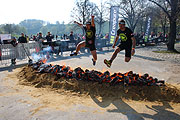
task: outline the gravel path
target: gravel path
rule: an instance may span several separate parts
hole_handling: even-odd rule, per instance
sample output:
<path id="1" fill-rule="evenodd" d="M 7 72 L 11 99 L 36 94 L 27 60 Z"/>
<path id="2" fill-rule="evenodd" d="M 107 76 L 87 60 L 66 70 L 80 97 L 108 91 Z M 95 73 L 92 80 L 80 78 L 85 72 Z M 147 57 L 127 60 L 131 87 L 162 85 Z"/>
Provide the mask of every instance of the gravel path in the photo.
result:
<path id="1" fill-rule="evenodd" d="M 160 44 L 157 46 L 150 46 L 136 49 L 136 55 L 141 55 L 146 57 L 150 57 L 163 60 L 164 61 L 168 61 L 174 63 L 180 64 L 180 54 L 166 53 L 156 53 L 152 51 L 163 51 L 167 50 L 167 46 L 164 44 Z M 178 50 L 180 53 L 180 43 L 177 43 L 175 46 L 176 50 Z"/>

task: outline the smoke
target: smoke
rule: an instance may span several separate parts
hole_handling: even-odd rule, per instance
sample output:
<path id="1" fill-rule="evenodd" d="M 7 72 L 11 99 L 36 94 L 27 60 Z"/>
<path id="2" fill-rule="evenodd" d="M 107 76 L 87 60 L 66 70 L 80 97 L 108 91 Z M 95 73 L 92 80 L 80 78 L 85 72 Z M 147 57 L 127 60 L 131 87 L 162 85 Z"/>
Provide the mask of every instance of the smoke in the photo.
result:
<path id="1" fill-rule="evenodd" d="M 53 52 L 52 47 L 48 46 L 47 48 L 43 48 L 43 50 L 38 53 L 32 53 L 32 55 L 31 55 L 34 61 L 37 62 L 40 60 L 49 60 L 51 57 L 50 53 L 51 54 Z"/>

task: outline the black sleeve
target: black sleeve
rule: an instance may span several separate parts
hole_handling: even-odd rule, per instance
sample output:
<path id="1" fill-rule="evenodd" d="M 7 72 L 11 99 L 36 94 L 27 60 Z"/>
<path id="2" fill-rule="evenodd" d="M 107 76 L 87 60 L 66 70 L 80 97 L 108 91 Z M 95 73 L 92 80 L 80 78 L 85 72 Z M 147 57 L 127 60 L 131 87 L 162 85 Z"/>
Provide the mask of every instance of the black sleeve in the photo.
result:
<path id="1" fill-rule="evenodd" d="M 117 34 L 119 37 L 120 31 L 120 29 L 117 30 Z"/>
<path id="2" fill-rule="evenodd" d="M 87 30 L 85 26 L 83 26 L 83 29 L 86 31 Z"/>
<path id="3" fill-rule="evenodd" d="M 18 40 L 18 42 L 21 42 L 21 37 L 19 37 Z"/>
<path id="4" fill-rule="evenodd" d="M 129 33 L 131 37 L 134 37 L 134 35 L 131 29 L 129 29 Z"/>

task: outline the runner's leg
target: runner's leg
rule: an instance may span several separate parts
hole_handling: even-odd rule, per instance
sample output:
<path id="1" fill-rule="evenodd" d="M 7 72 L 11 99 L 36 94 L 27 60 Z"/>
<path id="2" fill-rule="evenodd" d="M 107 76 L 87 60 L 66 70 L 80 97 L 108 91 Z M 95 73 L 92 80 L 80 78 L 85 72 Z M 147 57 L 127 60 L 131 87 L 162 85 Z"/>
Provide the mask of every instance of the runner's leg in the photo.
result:
<path id="1" fill-rule="evenodd" d="M 117 47 L 112 56 L 110 60 L 108 60 L 112 63 L 114 59 L 115 59 L 117 55 L 121 50 L 119 47 Z"/>
<path id="2" fill-rule="evenodd" d="M 131 57 L 125 57 L 125 62 L 129 62 L 131 59 Z"/>
<path id="3" fill-rule="evenodd" d="M 131 46 L 126 48 L 125 49 L 125 62 L 129 62 L 131 59 L 131 55 L 132 47 Z"/>
<path id="4" fill-rule="evenodd" d="M 93 55 L 93 60 L 96 61 L 97 59 L 97 55 L 96 50 L 92 50 L 94 51 L 91 51 L 92 57 Z"/>
<path id="5" fill-rule="evenodd" d="M 83 41 L 79 43 L 76 48 L 76 53 L 78 53 L 82 47 L 85 47 L 86 43 L 85 45 L 85 41 Z"/>

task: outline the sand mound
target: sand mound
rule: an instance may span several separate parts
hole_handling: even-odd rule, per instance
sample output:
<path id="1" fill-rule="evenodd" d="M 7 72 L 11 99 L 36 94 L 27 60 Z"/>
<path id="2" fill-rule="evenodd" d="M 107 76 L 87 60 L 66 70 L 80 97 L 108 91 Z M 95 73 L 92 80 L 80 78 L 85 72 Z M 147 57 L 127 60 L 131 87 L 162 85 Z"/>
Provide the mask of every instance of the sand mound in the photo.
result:
<path id="1" fill-rule="evenodd" d="M 154 102 L 155 101 L 165 101 L 169 102 L 180 103 L 180 89 L 175 87 L 175 86 L 169 84 L 165 84 L 165 86 L 127 86 L 125 87 L 121 85 L 110 86 L 109 84 L 105 83 L 100 84 L 96 82 L 78 80 L 74 79 L 64 79 L 62 78 L 60 79 L 56 76 L 49 73 L 38 73 L 30 67 L 26 66 L 25 67 L 24 66 L 20 72 L 19 71 L 18 78 L 20 79 L 20 83 L 24 85 L 32 85 L 38 88 L 43 87 L 49 87 L 53 89 L 58 89 L 66 91 L 70 91 L 74 93 L 74 92 L 85 96 L 88 95 L 104 97 L 108 97 L 115 98 L 119 99 L 120 98 L 136 100 L 145 100 Z"/>

